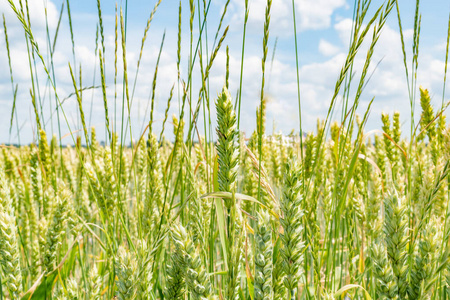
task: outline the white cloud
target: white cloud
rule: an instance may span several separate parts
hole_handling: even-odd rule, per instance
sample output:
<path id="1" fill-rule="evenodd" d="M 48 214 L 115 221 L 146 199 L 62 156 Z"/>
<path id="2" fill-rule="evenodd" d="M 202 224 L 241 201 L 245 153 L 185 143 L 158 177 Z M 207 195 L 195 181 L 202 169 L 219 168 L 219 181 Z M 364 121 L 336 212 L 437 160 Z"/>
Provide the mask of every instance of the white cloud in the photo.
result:
<path id="1" fill-rule="evenodd" d="M 325 56 L 332 56 L 338 53 L 340 49 L 336 46 L 329 42 L 323 39 L 322 38 L 319 42 L 319 44 L 318 48 L 319 52 Z"/>
<path id="2" fill-rule="evenodd" d="M 346 5 L 346 0 L 318 0 L 314 1 L 304 0 L 302 1 L 296 1 L 296 10 L 298 11 L 300 23 L 300 28 L 304 30 L 309 29 L 319 29 L 328 28 L 331 23 L 331 17 L 334 11 L 338 8 L 342 7 Z"/>
<path id="3" fill-rule="evenodd" d="M 332 16 L 336 9 L 347 6 L 345 0 L 318 0 L 314 1 L 306 0 L 299 0 L 295 2 L 296 21 L 299 31 L 325 29 L 330 27 Z M 293 25 L 292 0 L 277 0 L 272 3 L 270 14 L 270 33 L 277 36 L 293 36 Z M 249 6 L 250 10 L 248 23 L 251 28 L 255 28 L 259 33 L 263 27 L 267 2 L 266 0 L 249 0 Z M 232 18 L 231 24 L 242 24 L 245 5 L 243 0 L 232 0 L 229 8 Z"/>

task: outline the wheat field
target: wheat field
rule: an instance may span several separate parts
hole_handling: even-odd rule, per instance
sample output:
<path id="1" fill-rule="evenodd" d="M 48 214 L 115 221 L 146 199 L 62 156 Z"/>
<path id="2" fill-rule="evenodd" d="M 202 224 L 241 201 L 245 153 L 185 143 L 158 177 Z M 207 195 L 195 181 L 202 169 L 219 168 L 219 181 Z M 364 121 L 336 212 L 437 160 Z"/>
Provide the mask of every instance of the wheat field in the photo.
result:
<path id="1" fill-rule="evenodd" d="M 265 92 L 271 6 L 278 1 L 267 0 L 263 33 L 260 103 L 256 110 L 256 130 L 251 134 L 240 130 L 241 96 L 230 94 L 228 62 L 223 89 L 218 95 L 209 93 L 208 76 L 220 49 L 225 47 L 228 27 L 217 29 L 217 42 L 205 62 L 200 59 L 202 84 L 192 97 L 191 68 L 186 79 L 173 78 L 182 88 L 180 113 L 169 117 L 173 88 L 166 104 L 164 120 L 154 120 L 155 98 L 151 98 L 151 110 L 144 132 L 128 145 L 124 137 L 130 126 L 131 110 L 121 110 L 122 124 L 112 124 L 113 111 L 109 111 L 104 68 L 105 64 L 103 39 L 99 38 L 98 61 L 101 72 L 106 144 L 99 142 L 95 128 L 87 125 L 88 104 L 83 103 L 81 78 L 68 64 L 78 108 L 79 130 L 70 132 L 73 145 L 62 145 L 61 133 L 45 130 L 42 117 L 46 113 L 32 90 L 30 94 L 36 131 L 36 142 L 26 145 L 2 145 L 0 156 L 0 299 L 403 299 L 450 299 L 450 235 L 449 188 L 450 128 L 444 115 L 449 102 L 433 106 L 429 91 L 416 82 L 420 29 L 419 2 L 416 9 L 412 67 L 407 66 L 406 46 L 402 44 L 411 104 L 417 99 L 422 113 L 415 120 L 396 112 L 381 114 L 382 129 L 365 131 L 372 101 L 361 116 L 356 113 L 362 91 L 368 80 L 372 54 L 387 18 L 398 18 L 402 38 L 401 20 L 397 0 L 387 0 L 372 12 L 369 1 L 355 1 L 354 30 L 347 57 L 338 78 L 326 118 L 318 119 L 316 129 L 310 133 L 266 134 L 267 99 Z M 68 122 L 52 74 L 52 60 L 48 61 L 35 39 L 27 15 L 29 2 L 6 0 L 25 31 L 30 53 L 44 70 L 61 122 Z M 130 103 L 132 73 L 128 82 L 123 10 L 116 6 L 115 31 L 115 61 L 123 59 L 124 103 Z M 367 39 L 369 46 L 359 82 L 350 80 L 356 54 Z M 181 32 L 181 7 L 190 9 L 191 49 L 198 41 L 191 37 L 196 4 L 207 8 L 207 2 L 182 1 L 177 8 Z M 201 128 L 197 121 L 200 113 L 217 120 L 217 126 Z M 343 113 L 340 121 L 331 118 L 343 93 Z M 152 18 L 158 12 L 159 0 L 150 15 L 142 42 L 143 47 Z M 97 0 L 100 31 L 103 36 L 101 5 Z M 155 131 L 155 122 L 162 122 L 162 132 Z M 177 48 L 179 65 L 181 46 L 179 34 Z M 251 7 L 244 0 L 246 18 Z M 156 89 L 157 64 L 152 89 Z M 118 57 L 118 48 L 122 48 L 123 57 Z M 350 85 L 357 92 L 350 96 Z M 3 23 L 7 41 L 7 23 Z M 10 132 L 15 130 L 12 117 Z M 242 35 L 245 42 L 246 21 Z"/>

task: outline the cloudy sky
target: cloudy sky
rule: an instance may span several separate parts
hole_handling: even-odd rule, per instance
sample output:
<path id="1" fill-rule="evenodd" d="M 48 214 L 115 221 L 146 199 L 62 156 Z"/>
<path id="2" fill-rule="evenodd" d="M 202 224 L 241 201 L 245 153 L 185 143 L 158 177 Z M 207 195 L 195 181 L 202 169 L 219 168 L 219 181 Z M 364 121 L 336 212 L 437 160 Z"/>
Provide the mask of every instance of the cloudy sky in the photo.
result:
<path id="1" fill-rule="evenodd" d="M 29 4 L 32 31 L 44 60 L 51 71 L 59 98 L 63 102 L 59 123 L 55 110 L 56 100 L 38 57 L 31 58 L 37 104 L 42 106 L 41 121 L 48 132 L 64 136 L 81 128 L 76 98 L 70 95 L 74 92 L 68 64 L 75 70 L 78 86 L 80 69 L 83 87 L 98 86 L 100 82 L 99 58 L 95 51 L 98 16 L 96 0 L 79 0 L 70 2 L 75 50 L 73 55 L 66 0 L 32 0 Z M 317 118 L 325 118 L 340 70 L 346 58 L 352 24 L 354 0 L 295 0 L 299 54 L 299 68 L 302 115 L 302 124 L 305 130 L 314 130 Z M 149 100 L 152 96 L 153 75 L 162 37 L 166 33 L 159 67 L 155 97 L 155 132 L 160 131 L 171 87 L 176 85 L 169 115 L 180 112 L 180 100 L 176 66 L 177 44 L 178 0 L 163 0 L 152 22 L 143 51 L 143 56 L 136 82 L 135 77 L 142 38 L 147 21 L 156 1 L 129 0 L 126 7 L 127 19 L 126 43 L 129 89 L 132 96 L 131 119 L 133 140 L 139 136 L 149 120 Z M 265 93 L 269 96 L 267 111 L 267 133 L 281 132 L 288 134 L 292 129 L 299 130 L 293 22 L 291 0 L 273 0 L 271 19 Z M 18 143 L 18 127 L 21 144 L 32 142 L 35 136 L 36 123 L 30 93 L 33 86 L 30 77 L 30 64 L 24 32 L 7 0 L 0 0 L 0 12 L 5 18 L 9 42 L 14 83 L 17 87 L 16 111 L 11 134 L 9 130 L 13 100 L 13 92 L 6 48 L 4 26 L 0 28 L 0 129 L 0 143 Z M 410 129 L 410 105 L 395 7 L 384 28 L 374 54 L 370 71 L 371 77 L 361 98 L 360 113 L 364 113 L 370 99 L 375 98 L 366 130 L 380 128 L 380 112 L 400 111 L 405 133 Z M 435 108 L 440 107 L 443 97 L 445 56 L 450 4 L 445 0 L 428 0 L 420 2 L 421 27 L 418 76 L 417 84 L 429 89 Z M 261 77 L 262 37 L 266 0 L 249 0 L 250 9 L 245 50 L 242 97 L 241 129 L 250 134 L 256 126 L 255 111 L 260 99 Z M 209 86 L 211 98 L 215 97 L 224 84 L 226 63 L 225 45 L 230 47 L 230 92 L 234 98 L 239 87 L 244 13 L 244 0 L 231 0 L 220 34 L 229 24 L 229 31 L 211 70 Z M 119 67 L 116 101 L 114 83 L 114 43 L 115 1 L 103 0 L 101 4 L 105 41 L 106 77 L 108 104 L 111 121 L 120 129 L 122 105 L 123 75 L 122 50 L 118 52 Z M 101 88 L 82 92 L 83 105 L 87 126 L 96 126 L 100 139 L 104 138 L 105 124 L 104 109 Z M 210 54 L 214 44 L 214 39 L 225 0 L 211 0 L 201 48 L 205 56 Z M 415 1 L 399 1 L 407 55 L 407 65 L 411 66 L 411 55 Z M 181 77 L 187 81 L 190 44 L 189 21 L 189 1 L 182 0 L 182 32 Z M 63 12 L 51 68 L 47 32 L 53 42 L 63 2 Z M 192 97 L 197 102 L 201 76 L 197 59 L 194 67 Z M 354 76 L 359 77 L 368 46 L 364 44 L 355 60 Z M 197 12 L 194 21 L 194 49 L 199 36 L 199 22 Z M 166 127 L 166 137 L 172 138 L 171 116 Z M 369 17 L 383 1 L 373 0 Z M 215 127 L 215 111 L 212 105 L 211 124 Z M 66 137 L 63 143 L 71 143 L 71 137 Z M 117 3 L 125 9 L 125 0 Z M 198 1 L 202 13 L 204 1 Z M 199 125 L 204 124 L 202 110 Z M 443 98 L 450 100 L 448 91 Z"/>

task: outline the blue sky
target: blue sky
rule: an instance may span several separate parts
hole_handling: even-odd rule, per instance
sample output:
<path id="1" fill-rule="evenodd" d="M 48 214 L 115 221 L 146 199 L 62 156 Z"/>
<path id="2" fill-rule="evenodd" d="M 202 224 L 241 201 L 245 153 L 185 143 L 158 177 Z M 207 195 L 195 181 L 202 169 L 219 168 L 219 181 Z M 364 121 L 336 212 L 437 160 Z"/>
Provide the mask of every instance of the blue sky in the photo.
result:
<path id="1" fill-rule="evenodd" d="M 314 131 L 317 118 L 325 117 L 330 102 L 335 83 L 346 56 L 354 2 L 347 0 L 295 0 L 298 34 L 303 128 Z M 266 92 L 270 96 L 267 115 L 267 132 L 280 131 L 286 134 L 299 128 L 294 43 L 291 0 L 273 0 L 270 31 Z M 167 31 L 159 69 L 155 99 L 155 131 L 160 130 L 170 89 L 177 79 L 176 68 L 178 1 L 163 0 L 153 20 L 144 49 L 144 54 L 137 81 L 131 109 L 133 138 L 139 136 L 149 119 L 148 105 L 156 60 L 163 32 Z M 12 93 L 3 26 L 0 30 L 0 132 L 0 143 L 17 142 L 16 123 L 20 128 L 21 143 L 33 142 L 36 124 L 29 94 L 31 86 L 28 58 L 23 30 L 15 17 L 6 0 L 1 0 L 0 13 L 5 15 L 10 43 L 14 83 L 18 84 L 17 103 L 17 118 L 10 136 L 9 126 L 12 103 Z M 410 110 L 396 14 L 392 11 L 374 54 L 371 71 L 378 65 L 363 94 L 360 113 L 363 114 L 369 100 L 375 97 L 366 130 L 379 128 L 381 111 L 391 112 L 400 110 L 404 132 L 408 131 Z M 429 0 L 420 2 L 421 26 L 418 84 L 430 90 L 435 107 L 441 106 L 443 86 L 445 51 L 450 3 L 442 0 Z M 266 0 L 249 0 L 250 12 L 245 50 L 242 102 L 241 129 L 250 135 L 256 126 L 255 112 L 260 96 L 263 19 Z M 79 0 L 70 2 L 74 30 L 76 71 L 82 69 L 83 86 L 98 85 L 100 81 L 98 59 L 95 52 L 95 37 L 98 20 L 96 0 Z M 131 90 L 134 80 L 141 41 L 146 23 L 156 1 L 129 1 L 127 8 L 127 60 Z M 244 0 L 231 0 L 222 30 L 229 24 L 230 28 L 224 44 L 230 46 L 230 90 L 234 98 L 239 85 L 244 7 Z M 58 95 L 62 100 L 74 92 L 67 63 L 74 65 L 66 7 L 65 7 L 54 56 L 54 65 Z M 46 31 L 44 8 L 47 7 L 50 37 L 54 35 L 61 5 L 65 0 L 30 1 L 30 13 L 33 32 L 47 63 Z M 114 113 L 114 27 L 115 1 L 101 1 L 105 32 L 107 90 L 110 114 Z M 100 137 L 104 136 L 104 110 L 100 88 L 83 92 L 83 104 L 88 124 L 96 126 Z M 36 60 L 39 88 L 46 130 L 57 134 L 57 125 L 54 96 L 48 97 L 48 86 L 40 62 Z M 411 59 L 412 35 L 415 1 L 399 1 L 409 63 Z M 182 0 L 182 78 L 187 79 L 189 47 L 189 1 Z M 210 96 L 215 97 L 223 85 L 225 76 L 225 46 L 219 52 L 210 75 Z M 61 131 L 63 135 L 81 128 L 75 98 L 71 97 L 63 103 L 68 122 L 61 118 Z M 212 0 L 208 16 L 207 30 L 209 53 L 212 48 L 214 37 L 225 1 Z M 368 46 L 364 44 L 355 62 L 356 75 L 360 74 Z M 193 100 L 197 99 L 200 86 L 198 68 L 196 64 L 193 77 Z M 178 85 L 169 112 L 177 114 L 179 109 Z M 121 88 L 121 72 L 119 72 L 117 122 L 120 122 Z M 198 18 L 194 22 L 194 40 L 198 38 Z M 384 2 L 373 0 L 371 13 Z M 272 65 L 271 61 L 275 40 L 277 45 Z M 172 130 L 170 125 L 165 131 L 170 139 Z M 119 69 L 123 68 L 119 51 Z M 70 138 L 65 138 L 64 143 L 71 143 Z M 450 99 L 447 92 L 444 99 Z M 215 118 L 215 110 L 210 115 Z M 117 4 L 124 6 L 124 1 Z"/>

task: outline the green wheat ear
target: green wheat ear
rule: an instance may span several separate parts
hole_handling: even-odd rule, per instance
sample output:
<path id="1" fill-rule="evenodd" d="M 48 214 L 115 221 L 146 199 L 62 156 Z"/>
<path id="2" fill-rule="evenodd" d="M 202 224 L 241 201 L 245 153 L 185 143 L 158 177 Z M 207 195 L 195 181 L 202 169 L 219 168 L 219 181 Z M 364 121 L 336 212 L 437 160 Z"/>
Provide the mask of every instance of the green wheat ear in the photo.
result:
<path id="1" fill-rule="evenodd" d="M 258 221 L 255 239 L 256 244 L 255 267 L 255 291 L 254 295 L 256 300 L 271 299 L 273 298 L 272 278 L 273 270 L 273 266 L 272 262 L 273 258 L 273 249 L 270 216 L 267 211 L 261 211 L 258 215 Z"/>
<path id="2" fill-rule="evenodd" d="M 384 232 L 388 259 L 391 264 L 394 276 L 394 280 L 396 281 L 398 288 L 398 293 L 399 299 L 405 299 L 408 285 L 407 279 L 408 275 L 407 252 L 408 237 L 407 232 L 407 223 L 405 207 L 403 201 L 399 198 L 395 192 L 387 196 L 384 201 L 385 211 Z"/>
<path id="3" fill-rule="evenodd" d="M 89 277 L 90 291 L 90 299 L 96 300 L 100 300 L 102 296 L 101 297 L 103 282 L 102 277 L 98 270 L 97 266 L 94 264 L 89 273 Z"/>
<path id="4" fill-rule="evenodd" d="M 20 264 L 20 254 L 17 233 L 16 220 L 13 209 L 8 185 L 6 184 L 5 175 L 2 168 L 0 171 L 0 265 L 3 277 L 1 279 L 4 286 L 9 293 L 11 299 L 18 299 L 22 289 L 22 280 Z"/>
<path id="5" fill-rule="evenodd" d="M 382 298 L 387 299 L 398 299 L 398 287 L 390 264 L 387 259 L 385 246 L 381 244 L 374 243 L 371 249 L 371 254 L 373 262 L 373 270 L 375 283 L 375 287 L 377 295 Z"/>
<path id="6" fill-rule="evenodd" d="M 216 147 L 218 155 L 219 170 L 218 171 L 218 182 L 220 191 L 233 192 L 236 188 L 236 180 L 238 167 L 239 153 L 237 142 L 238 142 L 238 133 L 236 125 L 236 116 L 233 107 L 231 97 L 226 87 L 224 87 L 216 102 L 216 106 L 218 122 L 217 128 L 218 142 Z M 228 209 L 232 206 L 231 200 L 225 198 L 225 204 Z"/>
<path id="7" fill-rule="evenodd" d="M 436 270 L 437 264 L 436 260 L 438 251 L 438 243 L 442 240 L 442 236 L 440 236 L 438 221 L 433 218 L 423 230 L 421 237 L 417 244 L 417 250 L 415 251 L 414 264 L 410 272 L 410 281 L 408 291 L 408 299 L 426 299 L 431 289 L 430 283 L 436 280 L 436 276 L 440 273 Z"/>
<path id="8" fill-rule="evenodd" d="M 64 186 L 56 199 L 56 205 L 54 209 L 53 216 L 52 220 L 49 226 L 46 235 L 45 246 L 45 252 L 43 258 L 44 268 L 47 273 L 53 271 L 57 264 L 58 260 L 58 255 L 61 250 L 62 242 L 63 237 L 65 233 L 67 218 L 67 207 L 69 199 L 72 195 L 70 193 Z M 53 194 L 49 198 L 54 198 Z"/>
<path id="9" fill-rule="evenodd" d="M 205 300 L 209 298 L 211 287 L 208 276 L 203 265 L 198 252 L 195 248 L 191 238 L 185 228 L 181 225 L 175 225 L 172 229 L 172 236 L 177 247 L 181 252 L 182 256 L 184 259 L 184 264 L 180 262 L 180 265 L 184 265 L 184 274 L 187 286 L 191 295 L 192 299 L 199 300 Z"/>
<path id="10" fill-rule="evenodd" d="M 114 265 L 115 272 L 117 277 L 116 280 L 117 289 L 116 292 L 117 299 L 124 300 L 133 299 L 135 292 L 135 282 L 137 266 L 136 261 L 128 250 L 121 245 L 118 250 L 117 257 L 115 258 Z"/>
<path id="11" fill-rule="evenodd" d="M 162 204 L 163 192 L 162 172 L 159 151 L 158 143 L 154 134 L 149 134 L 149 138 L 147 142 L 147 161 L 146 161 L 148 169 L 147 174 L 148 177 L 147 194 L 144 200 L 144 210 L 142 218 L 143 222 L 142 227 L 143 225 L 144 234 L 148 234 L 153 226 L 152 222 L 154 222 L 157 217 L 155 213 Z"/>
<path id="12" fill-rule="evenodd" d="M 295 295 L 301 273 L 300 269 L 303 259 L 303 254 L 304 242 L 302 241 L 303 231 L 302 221 L 303 213 L 301 207 L 303 198 L 300 193 L 301 189 L 301 181 L 302 175 L 300 167 L 294 158 L 291 158 L 285 166 L 285 170 L 284 185 L 280 205 L 283 217 L 279 219 L 284 231 L 280 236 L 284 247 L 280 250 L 283 258 L 283 266 L 285 275 L 284 284 L 289 291 L 292 299 Z"/>
<path id="13" fill-rule="evenodd" d="M 175 242 L 175 248 L 171 252 L 171 257 L 170 261 L 166 266 L 166 280 L 164 290 L 164 297 L 171 300 L 182 299 L 184 298 L 186 290 L 186 282 L 185 280 L 187 267 L 186 262 L 186 253 L 184 249 L 183 243 L 179 242 L 181 240 L 176 238 L 180 236 L 175 228 L 172 232 L 172 236 Z"/>
<path id="14" fill-rule="evenodd" d="M 226 87 L 224 87 L 216 102 L 217 116 L 218 121 L 217 130 L 218 142 L 216 146 L 218 158 L 218 183 L 220 191 L 230 192 L 234 195 L 236 191 L 236 182 L 238 167 L 239 154 L 238 133 L 236 125 L 236 117 L 230 95 Z M 232 299 L 237 297 L 240 286 L 240 270 L 242 254 L 243 235 L 240 212 L 234 201 L 234 197 L 231 199 L 224 198 L 224 203 L 227 209 L 226 220 L 228 240 L 227 241 L 227 260 L 230 261 L 225 292 L 225 298 Z"/>

